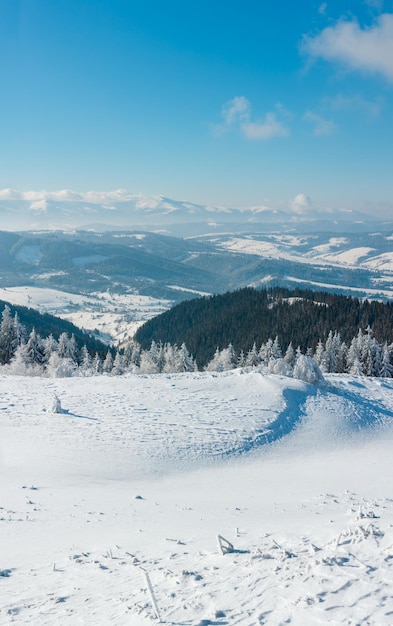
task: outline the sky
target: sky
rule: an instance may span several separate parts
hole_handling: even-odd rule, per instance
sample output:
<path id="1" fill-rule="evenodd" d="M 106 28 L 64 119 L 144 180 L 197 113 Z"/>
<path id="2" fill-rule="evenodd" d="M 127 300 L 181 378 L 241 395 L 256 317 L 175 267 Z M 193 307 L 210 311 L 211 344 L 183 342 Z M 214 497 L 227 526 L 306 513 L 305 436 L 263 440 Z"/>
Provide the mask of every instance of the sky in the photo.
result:
<path id="1" fill-rule="evenodd" d="M 0 0 L 0 189 L 10 188 L 21 192 L 70 190 L 80 192 L 125 189 L 133 193 L 156 195 L 213 205 L 244 206 L 263 205 L 288 211 L 299 196 L 316 209 L 352 209 L 390 218 L 393 212 L 393 0 L 315 1 L 213 0 L 39 0 Z"/>

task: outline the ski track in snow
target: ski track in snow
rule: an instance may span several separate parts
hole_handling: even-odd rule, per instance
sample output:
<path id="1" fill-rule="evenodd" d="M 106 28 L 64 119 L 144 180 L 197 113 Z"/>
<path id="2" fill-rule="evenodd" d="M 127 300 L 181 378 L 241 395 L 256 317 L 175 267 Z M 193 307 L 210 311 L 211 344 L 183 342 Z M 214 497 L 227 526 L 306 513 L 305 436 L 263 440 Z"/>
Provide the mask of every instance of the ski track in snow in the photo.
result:
<path id="1" fill-rule="evenodd" d="M 1 474 L 0 511 L 0 623 L 42 626 L 96 625 L 139 626 L 160 622 L 174 626 L 261 626 L 334 624 L 382 626 L 393 625 L 393 501 L 392 497 L 393 381 L 330 375 L 326 385 L 317 388 L 299 381 L 237 370 L 228 373 L 55 379 L 0 377 Z M 235 548 L 222 555 L 216 538 L 221 533 Z M 52 413 L 54 395 L 60 399 L 63 413 Z M 146 572 L 154 595 L 150 595 Z"/>

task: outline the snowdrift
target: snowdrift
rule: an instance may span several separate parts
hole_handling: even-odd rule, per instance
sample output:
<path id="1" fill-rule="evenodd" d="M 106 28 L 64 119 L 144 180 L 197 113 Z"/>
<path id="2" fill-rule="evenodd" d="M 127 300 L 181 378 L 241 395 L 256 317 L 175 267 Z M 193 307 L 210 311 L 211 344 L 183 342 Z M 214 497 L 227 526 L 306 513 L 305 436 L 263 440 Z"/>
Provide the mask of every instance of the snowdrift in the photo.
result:
<path id="1" fill-rule="evenodd" d="M 325 623 L 385 625 L 393 623 L 392 563 L 393 559 L 392 461 L 393 423 L 393 381 L 329 375 L 325 384 L 316 386 L 293 379 L 238 370 L 220 373 L 57 379 L 0 377 L 1 476 L 0 513 L 0 623 L 5 624 L 91 624 L 140 625 L 160 622 L 179 626 L 308 624 Z"/>

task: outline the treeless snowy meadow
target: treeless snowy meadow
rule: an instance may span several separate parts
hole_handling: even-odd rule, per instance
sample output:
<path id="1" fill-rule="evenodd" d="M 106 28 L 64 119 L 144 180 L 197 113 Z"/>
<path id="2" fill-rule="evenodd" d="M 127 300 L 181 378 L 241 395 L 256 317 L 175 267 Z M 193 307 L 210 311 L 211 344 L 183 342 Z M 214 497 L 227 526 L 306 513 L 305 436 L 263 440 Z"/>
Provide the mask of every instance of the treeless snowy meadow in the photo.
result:
<path id="1" fill-rule="evenodd" d="M 393 624 L 393 380 L 326 374 L 326 383 L 316 386 L 293 379 L 247 370 L 229 372 L 57 379 L 9 376 L 0 377 L 1 480 L 0 503 L 0 624 L 138 626 L 159 623 L 175 626 L 259 626 L 335 624 L 385 626 Z"/>

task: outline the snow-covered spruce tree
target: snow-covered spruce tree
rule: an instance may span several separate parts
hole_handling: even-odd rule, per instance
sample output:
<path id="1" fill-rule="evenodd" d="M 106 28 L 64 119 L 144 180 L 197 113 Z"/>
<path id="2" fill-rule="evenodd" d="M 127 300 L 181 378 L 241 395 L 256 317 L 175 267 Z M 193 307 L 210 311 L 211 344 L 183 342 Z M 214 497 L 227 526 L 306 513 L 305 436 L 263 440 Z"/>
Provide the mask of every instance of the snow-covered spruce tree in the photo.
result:
<path id="1" fill-rule="evenodd" d="M 75 337 L 72 333 L 71 338 L 65 331 L 59 336 L 58 345 L 58 356 L 61 358 L 73 360 L 76 364 L 78 360 L 78 351 L 76 343 Z"/>
<path id="2" fill-rule="evenodd" d="M 101 375 L 103 370 L 102 365 L 102 361 L 100 355 L 96 352 L 92 362 L 92 366 L 94 374 L 97 375 Z"/>
<path id="3" fill-rule="evenodd" d="M 269 362 L 276 359 L 281 359 L 282 357 L 282 352 L 278 337 L 279 336 L 276 336 L 271 346 Z"/>
<path id="4" fill-rule="evenodd" d="M 111 372 L 112 375 L 122 375 L 125 371 L 122 354 L 118 351 L 116 351 L 115 357 L 113 360 L 113 366 Z"/>
<path id="5" fill-rule="evenodd" d="M 257 367 L 261 362 L 260 356 L 256 346 L 256 343 L 254 341 L 252 348 L 248 352 L 245 359 L 245 365 L 251 367 Z"/>
<path id="6" fill-rule="evenodd" d="M 113 365 L 113 358 L 111 353 L 109 349 L 108 350 L 105 359 L 104 359 L 102 367 L 103 373 L 108 374 L 112 373 Z"/>
<path id="7" fill-rule="evenodd" d="M 246 363 L 246 357 L 243 350 L 241 350 L 238 359 L 238 367 L 245 367 Z"/>
<path id="8" fill-rule="evenodd" d="M 320 367 L 322 372 L 324 367 L 325 359 L 325 349 L 323 344 L 321 340 L 319 340 L 315 350 L 314 357 L 314 358 Z"/>
<path id="9" fill-rule="evenodd" d="M 52 353 L 57 352 L 58 347 L 58 343 L 51 333 L 49 336 L 43 339 L 44 351 L 44 361 L 46 365 L 49 361 L 52 354 Z"/>
<path id="10" fill-rule="evenodd" d="M 283 358 L 276 358 L 278 359 L 273 359 L 269 362 L 267 370 L 269 374 L 282 375 L 280 376 L 293 377 L 293 367 Z"/>
<path id="11" fill-rule="evenodd" d="M 373 332 L 370 326 L 368 326 L 365 333 L 362 337 L 360 348 L 361 359 L 363 367 L 363 371 L 366 376 L 378 376 L 379 374 L 381 364 L 380 361 L 381 356 L 380 353 L 380 346 L 373 336 Z"/>
<path id="12" fill-rule="evenodd" d="M 126 370 L 131 371 L 135 371 L 140 365 L 141 350 L 139 344 L 133 341 L 129 341 L 126 346 L 124 350 L 123 359 L 124 366 Z"/>
<path id="13" fill-rule="evenodd" d="M 172 346 L 170 343 L 166 343 L 163 349 L 164 363 L 161 371 L 167 373 L 172 373 L 177 371 L 177 345 Z"/>
<path id="14" fill-rule="evenodd" d="M 36 369 L 40 368 L 42 372 L 45 359 L 44 342 L 40 335 L 33 328 L 25 345 L 23 345 L 23 352 L 25 363 L 27 368 L 32 368 L 35 366 Z"/>
<path id="15" fill-rule="evenodd" d="M 335 339 L 332 331 L 330 331 L 327 339 L 325 343 L 325 349 L 323 353 L 321 361 L 320 366 L 321 371 L 328 373 L 332 373 L 336 372 L 337 366 L 337 343 Z"/>
<path id="16" fill-rule="evenodd" d="M 20 328 L 15 325 L 15 318 L 12 317 L 10 307 L 5 304 L 2 315 L 0 326 L 0 363 L 5 364 L 9 363 L 19 344 L 19 338 Z"/>
<path id="17" fill-rule="evenodd" d="M 352 338 L 347 354 L 346 372 L 353 375 L 363 375 L 363 367 L 361 361 L 359 346 L 359 336 Z"/>
<path id="18" fill-rule="evenodd" d="M 89 351 L 87 348 L 86 344 L 84 344 L 81 349 L 80 354 L 80 358 L 79 373 L 83 376 L 87 377 L 91 376 L 95 373 L 93 367 L 92 359 Z"/>
<path id="19" fill-rule="evenodd" d="M 20 321 L 19 316 L 17 312 L 15 312 L 13 320 L 14 330 L 13 329 L 14 335 L 14 339 L 12 347 L 14 353 L 18 346 L 25 342 L 27 334 L 26 333 L 26 329 L 24 325 Z"/>
<path id="20" fill-rule="evenodd" d="M 49 377 L 58 378 L 67 378 L 75 376 L 78 372 L 78 368 L 77 363 L 73 360 L 69 358 L 60 358 L 58 351 L 52 352 L 52 353 L 46 366 L 46 372 Z"/>
<path id="21" fill-rule="evenodd" d="M 292 344 L 292 341 L 288 346 L 284 356 L 284 360 L 293 368 L 293 367 L 295 363 L 296 357 Z"/>
<path id="22" fill-rule="evenodd" d="M 316 361 L 312 357 L 305 355 L 300 354 L 297 358 L 295 364 L 293 371 L 293 377 L 301 380 L 308 383 L 314 384 L 319 384 L 324 382 L 323 374 Z"/>
<path id="23" fill-rule="evenodd" d="M 158 354 L 159 352 L 157 344 L 153 341 L 152 341 L 150 350 L 142 350 L 140 358 L 140 372 L 143 374 L 155 374 L 160 372 L 159 365 L 159 358 Z"/>
<path id="24" fill-rule="evenodd" d="M 272 353 L 273 341 L 273 340 L 269 338 L 266 343 L 261 345 L 259 352 L 259 356 L 261 364 L 267 366 L 271 358 Z"/>
<path id="25" fill-rule="evenodd" d="M 235 350 L 232 344 L 229 344 L 228 347 L 220 351 L 218 347 L 212 360 L 206 365 L 205 370 L 208 371 L 225 371 L 235 369 L 238 365 L 238 358 Z"/>
<path id="26" fill-rule="evenodd" d="M 206 364 L 205 369 L 207 371 L 223 371 L 223 369 L 221 361 L 221 352 L 218 347 L 217 347 L 214 355 L 212 359 Z"/>
<path id="27" fill-rule="evenodd" d="M 189 352 L 185 343 L 183 342 L 177 354 L 177 371 L 182 372 L 190 372 L 197 371 L 197 365 L 193 357 Z"/>
<path id="28" fill-rule="evenodd" d="M 379 372 L 379 376 L 385 378 L 389 378 L 393 377 L 393 368 L 391 356 L 391 352 L 389 349 L 387 342 L 385 342 L 382 348 L 381 363 Z"/>

